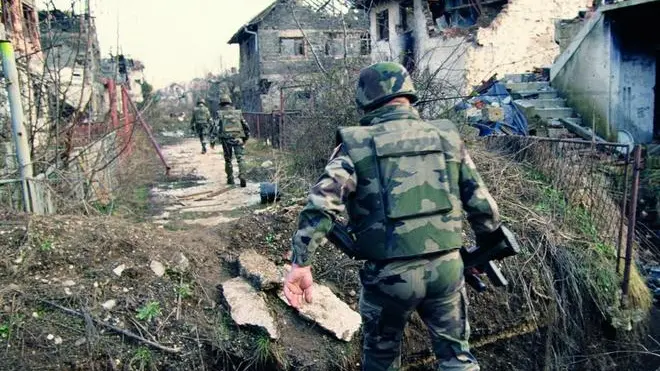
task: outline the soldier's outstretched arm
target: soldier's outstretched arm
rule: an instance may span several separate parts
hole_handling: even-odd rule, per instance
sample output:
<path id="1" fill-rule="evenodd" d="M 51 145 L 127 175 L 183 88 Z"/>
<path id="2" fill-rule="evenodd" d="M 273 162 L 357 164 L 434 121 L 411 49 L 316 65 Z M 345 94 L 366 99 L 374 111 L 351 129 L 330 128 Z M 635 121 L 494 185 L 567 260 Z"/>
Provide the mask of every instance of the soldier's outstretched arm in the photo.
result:
<path id="1" fill-rule="evenodd" d="M 301 266 L 307 266 L 311 264 L 316 249 L 331 228 L 336 217 L 345 210 L 345 203 L 350 194 L 355 192 L 357 185 L 357 177 L 355 173 L 355 167 L 353 162 L 340 145 L 335 151 L 319 180 L 311 189 L 306 205 L 299 216 L 298 229 L 293 236 L 292 245 L 293 254 L 292 263 Z"/>
<path id="2" fill-rule="evenodd" d="M 475 234 L 480 235 L 488 234 L 498 229 L 501 223 L 500 217 L 497 205 L 486 187 L 463 143 L 461 143 L 461 160 L 459 172 L 459 185 L 461 200 L 468 219 Z"/>

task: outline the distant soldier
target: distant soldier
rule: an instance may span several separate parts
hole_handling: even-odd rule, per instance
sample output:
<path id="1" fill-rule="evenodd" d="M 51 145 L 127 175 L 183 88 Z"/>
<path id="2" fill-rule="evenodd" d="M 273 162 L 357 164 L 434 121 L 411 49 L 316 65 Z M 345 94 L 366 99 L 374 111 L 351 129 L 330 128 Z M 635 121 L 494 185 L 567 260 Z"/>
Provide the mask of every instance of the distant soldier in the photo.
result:
<path id="1" fill-rule="evenodd" d="M 246 171 L 243 159 L 244 151 L 244 144 L 249 138 L 250 131 L 248 126 L 244 120 L 241 111 L 233 107 L 231 98 L 227 94 L 223 94 L 220 99 L 220 103 L 218 127 L 219 138 L 222 143 L 225 163 L 225 169 L 227 177 L 227 184 L 234 184 L 232 160 L 234 154 L 238 163 L 240 184 L 241 188 L 246 186 L 245 175 Z"/>
<path id="2" fill-rule="evenodd" d="M 468 305 L 461 253 L 464 211 L 478 239 L 498 244 L 502 242 L 498 209 L 476 169 L 453 123 L 447 119 L 426 123 L 412 105 L 419 98 L 407 70 L 397 63 L 385 62 L 369 66 L 360 72 L 356 101 L 364 113 L 359 126 L 340 128 L 337 133 L 338 145 L 319 180 L 311 190 L 307 204 L 299 216 L 298 229 L 292 239 L 292 267 L 285 281 L 284 292 L 291 306 L 300 307 L 303 300 L 311 302 L 313 282 L 311 267 L 318 247 L 331 230 L 338 216 L 347 211 L 349 218 L 349 226 L 355 237 L 354 246 L 366 261 L 360 272 L 362 288 L 360 302 L 363 330 L 362 371 L 392 371 L 401 369 L 400 352 L 404 329 L 412 313 L 417 311 L 428 328 L 439 370 L 478 371 L 479 366 L 469 347 Z"/>
<path id="3" fill-rule="evenodd" d="M 207 151 L 206 148 L 205 136 L 208 136 L 212 127 L 212 122 L 211 115 L 207 107 L 204 99 L 199 99 L 195 108 L 194 108 L 190 124 L 191 126 L 191 131 L 195 132 L 199 137 L 202 147 L 202 154 L 206 154 Z"/>

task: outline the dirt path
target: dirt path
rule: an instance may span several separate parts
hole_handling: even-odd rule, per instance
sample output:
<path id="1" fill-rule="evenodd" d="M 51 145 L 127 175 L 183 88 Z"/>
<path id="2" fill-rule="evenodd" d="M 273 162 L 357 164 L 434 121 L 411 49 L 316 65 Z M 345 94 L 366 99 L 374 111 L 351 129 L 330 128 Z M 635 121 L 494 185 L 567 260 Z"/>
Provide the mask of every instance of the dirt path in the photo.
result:
<path id="1" fill-rule="evenodd" d="M 258 204 L 260 200 L 259 191 L 259 184 L 248 182 L 246 188 L 227 185 L 221 146 L 210 150 L 205 155 L 201 154 L 201 146 L 197 139 L 187 138 L 176 144 L 164 146 L 163 151 L 171 167 L 171 178 L 179 180 L 169 183 L 161 184 L 150 191 L 153 201 L 162 212 L 153 218 L 155 223 L 162 224 L 167 224 L 173 221 L 181 221 L 186 224 L 193 224 L 207 226 L 211 226 L 235 220 L 240 214 L 240 208 L 247 206 Z M 237 166 L 234 160 L 234 174 L 238 174 Z"/>

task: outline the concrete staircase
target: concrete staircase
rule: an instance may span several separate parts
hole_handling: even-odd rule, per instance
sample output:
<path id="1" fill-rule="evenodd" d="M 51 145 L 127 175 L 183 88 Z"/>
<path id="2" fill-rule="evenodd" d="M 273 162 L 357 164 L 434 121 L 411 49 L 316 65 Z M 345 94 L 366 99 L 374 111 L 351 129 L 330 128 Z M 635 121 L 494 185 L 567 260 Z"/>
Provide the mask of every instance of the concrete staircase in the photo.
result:
<path id="1" fill-rule="evenodd" d="M 531 129 L 536 129 L 537 135 L 557 138 L 576 137 L 591 138 L 592 134 L 590 129 L 582 127 L 582 120 L 571 107 L 567 107 L 566 100 L 560 97 L 558 91 L 551 87 L 549 81 L 538 81 L 538 75 L 529 74 L 515 74 L 505 75 L 502 81 L 511 92 L 514 98 L 514 103 L 524 112 L 528 119 L 536 117 L 539 119 L 530 121 L 542 121 L 546 125 L 532 125 Z"/>

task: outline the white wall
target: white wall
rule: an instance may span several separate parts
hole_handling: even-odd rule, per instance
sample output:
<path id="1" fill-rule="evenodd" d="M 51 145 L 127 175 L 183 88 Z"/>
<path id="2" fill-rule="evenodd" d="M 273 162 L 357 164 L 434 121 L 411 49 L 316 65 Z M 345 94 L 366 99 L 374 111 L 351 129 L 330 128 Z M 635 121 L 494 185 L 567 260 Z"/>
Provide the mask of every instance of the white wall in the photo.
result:
<path id="1" fill-rule="evenodd" d="M 430 74 L 438 71 L 437 78 L 446 81 L 455 86 L 463 93 L 470 91 L 472 86 L 496 73 L 501 77 L 508 73 L 522 73 L 535 67 L 550 66 L 560 51 L 554 40 L 554 20 L 561 18 L 574 18 L 591 0 L 556 0 L 552 1 L 532 0 L 512 0 L 488 27 L 478 29 L 475 33 L 449 38 L 442 35 L 430 36 L 427 29 L 427 17 L 423 9 L 427 0 L 414 0 L 415 33 L 418 69 L 428 68 Z M 372 57 L 373 61 L 398 60 L 403 46 L 395 28 L 399 21 L 399 1 L 392 0 L 386 3 L 375 6 L 370 13 L 371 34 L 373 42 Z M 390 42 L 377 41 L 376 14 L 384 9 L 389 9 L 390 29 Z"/>

